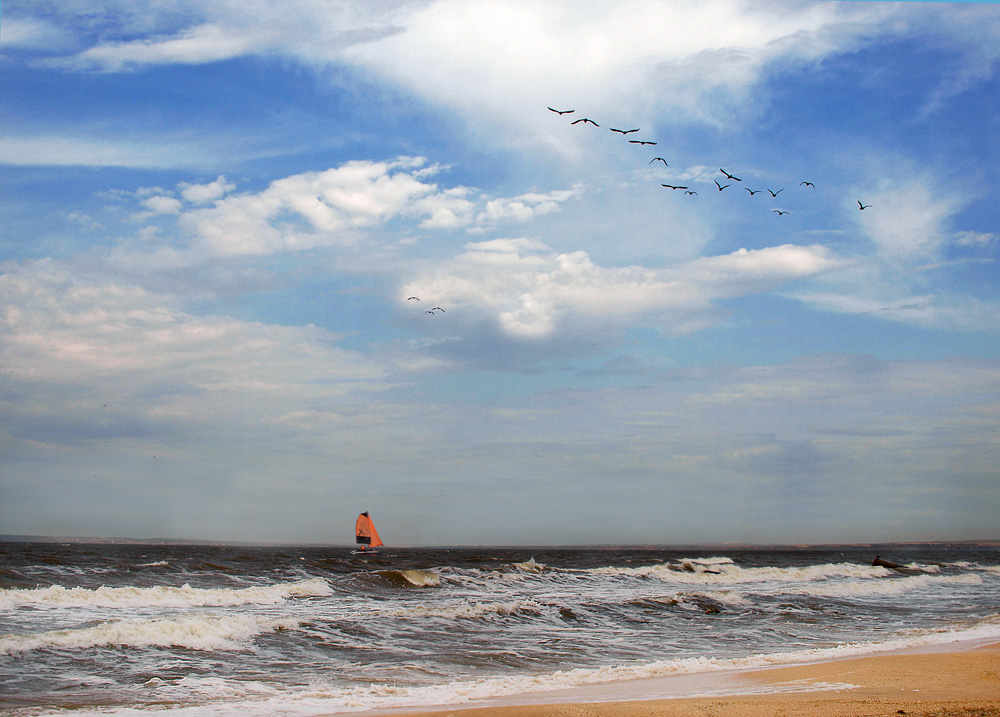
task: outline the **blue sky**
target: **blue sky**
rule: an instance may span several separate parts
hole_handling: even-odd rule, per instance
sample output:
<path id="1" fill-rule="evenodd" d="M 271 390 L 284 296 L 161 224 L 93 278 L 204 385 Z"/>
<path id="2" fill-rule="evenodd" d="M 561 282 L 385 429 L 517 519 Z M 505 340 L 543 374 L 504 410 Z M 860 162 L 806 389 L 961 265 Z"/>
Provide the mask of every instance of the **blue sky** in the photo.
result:
<path id="1" fill-rule="evenodd" d="M 990 4 L 835 2 L 312 2 L 6 2 L 0 35 L 0 533 L 345 543 L 356 515 L 368 509 L 392 544 L 814 542 L 996 538 L 1000 503 L 1000 311 L 996 262 L 1000 245 L 1000 8 Z"/>

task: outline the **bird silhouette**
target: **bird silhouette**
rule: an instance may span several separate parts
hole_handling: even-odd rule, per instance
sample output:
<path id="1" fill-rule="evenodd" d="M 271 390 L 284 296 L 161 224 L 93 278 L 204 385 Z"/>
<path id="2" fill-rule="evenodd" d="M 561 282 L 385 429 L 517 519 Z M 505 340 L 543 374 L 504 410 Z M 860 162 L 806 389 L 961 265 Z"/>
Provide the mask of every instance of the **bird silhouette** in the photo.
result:
<path id="1" fill-rule="evenodd" d="M 699 194 L 695 191 L 694 191 L 689 190 L 684 192 L 685 195 L 696 195 Z"/>
<path id="2" fill-rule="evenodd" d="M 626 130 L 611 128 L 611 131 L 625 135 L 639 131 L 639 128 L 632 129 Z"/>
<path id="3" fill-rule="evenodd" d="M 412 300 L 421 300 L 417 297 L 415 296 L 411 296 L 407 298 L 407 301 Z"/>
<path id="4" fill-rule="evenodd" d="M 752 197 L 755 193 L 759 193 L 763 190 L 752 190 L 748 188 L 744 189 L 749 192 Z"/>
<path id="5" fill-rule="evenodd" d="M 656 161 L 661 161 L 664 165 L 665 166 L 669 166 L 664 158 L 660 157 L 655 157 L 648 163 L 651 164 Z"/>
<path id="6" fill-rule="evenodd" d="M 859 206 L 859 210 L 863 210 L 870 207 L 872 205 L 865 205 L 859 200 L 858 202 Z"/>
<path id="7" fill-rule="evenodd" d="M 629 143 L 637 144 L 642 145 L 655 145 L 658 143 L 653 141 L 635 140 L 629 140 Z"/>
<path id="8" fill-rule="evenodd" d="M 438 306 L 432 308 L 433 311 L 440 311 L 444 312 L 445 310 L 442 308 Z"/>
<path id="9" fill-rule="evenodd" d="M 428 310 L 424 312 L 427 314 L 432 314 L 432 316 L 435 312 L 431 310 Z"/>
<path id="10" fill-rule="evenodd" d="M 812 182 L 805 181 L 801 182 L 800 181 L 800 186 L 807 186 L 815 188 L 815 186 Z"/>
<path id="11" fill-rule="evenodd" d="M 720 168 L 720 172 L 722 172 L 727 178 L 728 179 L 736 181 L 743 181 L 740 179 L 730 174 L 724 170 Z"/>
<path id="12" fill-rule="evenodd" d="M 681 186 L 665 184 L 661 184 L 662 187 L 671 189 L 672 190 L 676 190 L 680 189 L 685 190 L 689 188 L 686 186 Z"/>
<path id="13" fill-rule="evenodd" d="M 790 212 L 776 209 L 775 210 L 771 210 L 776 213 L 780 216 L 782 215 L 789 214 L 789 213 Z"/>
<path id="14" fill-rule="evenodd" d="M 784 190 L 780 189 L 776 192 L 773 191 L 769 189 L 766 190 L 771 194 L 772 198 L 776 198 L 777 194 L 778 194 Z"/>
<path id="15" fill-rule="evenodd" d="M 600 127 L 597 123 L 593 121 L 588 118 L 582 118 L 572 122 L 573 125 L 580 123 L 588 123 L 593 125 L 596 127 Z"/>
<path id="16" fill-rule="evenodd" d="M 720 192 L 731 185 L 730 184 L 724 185 L 720 185 L 718 181 L 715 181 L 716 184 Z"/>
<path id="17" fill-rule="evenodd" d="M 549 110 L 561 116 L 561 115 L 575 112 L 575 110 L 558 110 L 551 107 L 548 107 Z"/>

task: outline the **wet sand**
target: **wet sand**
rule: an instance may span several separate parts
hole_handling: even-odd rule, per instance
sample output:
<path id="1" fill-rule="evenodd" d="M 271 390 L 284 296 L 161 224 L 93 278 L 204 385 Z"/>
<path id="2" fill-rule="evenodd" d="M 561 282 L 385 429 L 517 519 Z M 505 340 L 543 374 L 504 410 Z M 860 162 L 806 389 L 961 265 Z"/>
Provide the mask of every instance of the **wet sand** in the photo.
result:
<path id="1" fill-rule="evenodd" d="M 648 699 L 644 694 L 644 681 L 627 682 L 628 698 L 622 701 L 582 701 L 569 703 L 443 708 L 431 711 L 395 713 L 397 717 L 524 717 L 857 717 L 905 715 L 924 717 L 973 716 L 1000 717 L 1000 643 L 961 652 L 938 652 L 923 654 L 892 654 L 798 666 L 764 669 L 739 673 L 736 680 L 729 679 L 728 689 L 742 692 L 725 696 Z M 613 695 L 621 695 L 621 684 Z M 539 696 L 538 703 L 549 698 Z"/>

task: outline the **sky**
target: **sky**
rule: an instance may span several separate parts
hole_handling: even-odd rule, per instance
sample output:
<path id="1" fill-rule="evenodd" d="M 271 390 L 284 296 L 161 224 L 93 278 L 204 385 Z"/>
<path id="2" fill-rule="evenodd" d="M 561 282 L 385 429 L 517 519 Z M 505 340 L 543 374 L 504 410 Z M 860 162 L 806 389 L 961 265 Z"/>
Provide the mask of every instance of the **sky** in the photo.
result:
<path id="1" fill-rule="evenodd" d="M 356 514 L 368 509 L 388 545 L 812 543 L 1000 539 L 1000 5 L 813 1 L 265 0 L 3 0 L 0 17 L 0 534 L 349 544 Z"/>

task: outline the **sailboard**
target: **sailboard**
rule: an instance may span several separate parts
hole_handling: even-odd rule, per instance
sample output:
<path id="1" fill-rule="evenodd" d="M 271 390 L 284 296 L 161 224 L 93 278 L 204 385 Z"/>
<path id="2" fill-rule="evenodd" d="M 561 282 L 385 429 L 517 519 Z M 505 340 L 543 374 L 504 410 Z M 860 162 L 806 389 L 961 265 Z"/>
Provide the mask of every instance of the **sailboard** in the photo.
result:
<path id="1" fill-rule="evenodd" d="M 358 517 L 356 523 L 356 543 L 362 546 L 360 549 L 352 551 L 351 555 L 378 555 L 379 551 L 375 549 L 384 545 L 367 511 L 364 511 Z"/>

